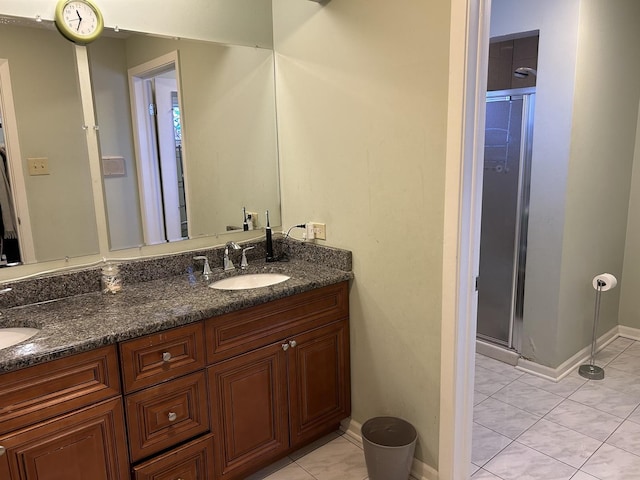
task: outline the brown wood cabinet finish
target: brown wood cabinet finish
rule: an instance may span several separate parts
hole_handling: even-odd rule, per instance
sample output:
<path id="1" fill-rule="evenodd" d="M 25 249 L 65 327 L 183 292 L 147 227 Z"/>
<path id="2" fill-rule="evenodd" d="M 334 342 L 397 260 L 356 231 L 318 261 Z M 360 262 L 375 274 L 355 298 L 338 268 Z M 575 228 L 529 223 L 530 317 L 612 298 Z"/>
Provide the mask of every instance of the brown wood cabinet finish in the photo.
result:
<path id="1" fill-rule="evenodd" d="M 161 384 L 130 395 L 125 398 L 130 456 L 134 462 L 201 434 L 209 431 L 209 413 L 205 373 L 202 371 Z"/>
<path id="2" fill-rule="evenodd" d="M 349 416 L 351 407 L 350 398 L 349 339 L 348 322 L 345 320 L 299 335 L 294 336 L 295 346 L 288 349 L 290 440 L 290 448 L 296 448 L 335 428 L 341 420 Z"/>
<path id="3" fill-rule="evenodd" d="M 277 308 L 270 304 L 250 309 L 239 315 L 225 315 L 220 329 L 216 319 L 207 320 L 207 338 L 223 338 L 222 332 L 237 332 L 225 338 L 234 339 L 229 345 L 243 338 L 247 346 L 239 351 L 236 346 L 216 352 L 209 341 L 208 358 L 218 358 L 232 351 L 241 353 L 231 358 L 215 363 L 208 368 L 210 399 L 212 403 L 212 428 L 216 441 L 216 480 L 240 480 L 287 453 L 337 428 L 340 421 L 350 415 L 350 383 L 348 305 L 342 302 L 348 295 L 347 282 L 313 291 L 313 295 L 303 294 L 277 301 Z M 270 331 L 259 328 L 252 333 L 246 325 L 263 325 L 259 315 L 266 310 L 269 321 L 275 323 L 280 337 L 268 345 L 257 348 L 251 347 L 275 336 Z M 318 312 L 303 305 L 305 300 L 316 306 L 321 305 Z M 282 327 L 286 325 L 293 325 L 291 332 Z M 305 325 L 314 328 L 300 329 Z"/>
<path id="4" fill-rule="evenodd" d="M 6 373 L 0 376 L 0 435 L 23 427 L 100 401 L 120 394 L 120 383 L 116 350 L 113 345 L 12 372 Z"/>
<path id="5" fill-rule="evenodd" d="M 127 455 L 122 404 L 119 397 L 26 428 L 0 437 L 0 443 L 6 450 L 4 455 L 0 456 L 0 478 L 15 480 L 125 480 L 129 478 L 129 463 Z"/>
<path id="6" fill-rule="evenodd" d="M 207 362 L 212 363 L 270 344 L 288 336 L 297 334 L 332 321 L 348 317 L 348 282 L 343 282 L 263 304 L 212 318 L 206 321 Z"/>
<path id="7" fill-rule="evenodd" d="M 214 440 L 211 434 L 170 451 L 133 468 L 133 480 L 213 480 L 215 475 L 214 468 Z"/>
<path id="8" fill-rule="evenodd" d="M 122 363 L 123 386 L 125 393 L 128 393 L 205 368 L 205 353 L 203 327 L 202 322 L 196 323 L 149 335 L 136 339 L 120 343 L 120 352 Z"/>
<path id="9" fill-rule="evenodd" d="M 213 365 L 208 370 L 210 393 L 214 415 L 212 428 L 216 441 L 216 479 L 244 478 L 245 474 L 255 471 L 257 466 L 263 465 L 266 459 L 275 458 L 288 450 L 288 424 L 287 411 L 286 356 L 279 343 Z"/>

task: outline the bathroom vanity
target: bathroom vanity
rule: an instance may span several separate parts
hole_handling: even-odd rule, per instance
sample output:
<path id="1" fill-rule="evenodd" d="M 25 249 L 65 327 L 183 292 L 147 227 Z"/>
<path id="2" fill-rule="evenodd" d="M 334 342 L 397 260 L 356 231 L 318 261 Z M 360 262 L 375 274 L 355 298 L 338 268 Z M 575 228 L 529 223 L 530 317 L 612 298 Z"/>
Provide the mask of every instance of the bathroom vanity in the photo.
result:
<path id="1" fill-rule="evenodd" d="M 28 321 L 42 330 L 29 341 L 0 351 L 0 470 L 2 480 L 99 479 L 173 480 L 178 479 L 241 479 L 289 453 L 338 428 L 340 421 L 350 415 L 349 318 L 348 295 L 350 272 L 294 260 L 287 264 L 253 266 L 253 270 L 278 269 L 292 278 L 286 282 L 269 287 L 233 292 L 212 290 L 204 281 L 189 282 L 185 275 L 130 285 L 117 295 L 84 294 L 53 302 L 2 311 L 5 322 Z"/>

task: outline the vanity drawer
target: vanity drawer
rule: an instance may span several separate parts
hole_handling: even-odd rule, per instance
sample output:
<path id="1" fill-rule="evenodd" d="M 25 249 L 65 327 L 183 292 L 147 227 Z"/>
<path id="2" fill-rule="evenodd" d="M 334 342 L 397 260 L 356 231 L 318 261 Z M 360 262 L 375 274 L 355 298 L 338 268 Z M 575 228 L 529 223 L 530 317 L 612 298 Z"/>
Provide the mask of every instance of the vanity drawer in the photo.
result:
<path id="1" fill-rule="evenodd" d="M 202 369 L 205 365 L 205 355 L 203 325 L 201 321 L 196 323 L 149 335 L 121 343 L 120 350 L 122 364 L 123 390 L 127 393 L 146 387 Z"/>
<path id="2" fill-rule="evenodd" d="M 128 395 L 125 399 L 130 454 L 132 461 L 136 461 L 196 436 L 209 431 L 209 421 L 206 380 L 204 371 L 183 377 Z"/>
<path id="3" fill-rule="evenodd" d="M 119 395 L 120 389 L 119 373 L 116 347 L 112 345 L 0 375 L 0 434 L 4 433 Z"/>
<path id="4" fill-rule="evenodd" d="M 152 459 L 133 468 L 134 480 L 202 480 L 214 478 L 214 448 L 212 435 L 207 435 Z"/>
<path id="5" fill-rule="evenodd" d="M 348 281 L 332 285 L 270 302 L 257 306 L 215 317 L 206 320 L 205 327 L 207 346 L 207 363 L 213 363 L 264 346 L 287 337 L 340 319 L 347 318 L 349 314 L 348 291 Z"/>

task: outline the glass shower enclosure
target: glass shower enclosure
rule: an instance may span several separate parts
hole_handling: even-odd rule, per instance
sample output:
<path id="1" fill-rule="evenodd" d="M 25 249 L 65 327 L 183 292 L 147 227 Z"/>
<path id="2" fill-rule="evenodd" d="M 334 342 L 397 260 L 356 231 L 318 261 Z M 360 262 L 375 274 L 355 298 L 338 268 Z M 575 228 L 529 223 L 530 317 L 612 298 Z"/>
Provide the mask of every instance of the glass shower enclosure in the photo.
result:
<path id="1" fill-rule="evenodd" d="M 527 88 L 502 91 L 492 91 L 487 94 L 480 250 L 478 294 L 477 333 L 478 338 L 519 352 L 523 318 L 523 311 L 530 179 L 535 88 Z"/>

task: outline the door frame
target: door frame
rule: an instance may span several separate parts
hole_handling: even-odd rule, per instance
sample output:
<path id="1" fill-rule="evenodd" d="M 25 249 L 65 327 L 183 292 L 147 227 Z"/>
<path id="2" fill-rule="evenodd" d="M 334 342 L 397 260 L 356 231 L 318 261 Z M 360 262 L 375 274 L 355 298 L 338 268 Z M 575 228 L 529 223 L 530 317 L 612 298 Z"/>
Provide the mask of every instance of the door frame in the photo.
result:
<path id="1" fill-rule="evenodd" d="M 22 156 L 20 147 L 10 74 L 9 60 L 0 58 L 0 108 L 2 112 L 3 124 L 8 160 L 8 174 L 13 196 L 14 210 L 17 221 L 18 240 L 22 264 L 27 264 L 36 262 L 35 250 L 31 225 L 25 182 L 25 177 L 21 162 Z"/>
<path id="2" fill-rule="evenodd" d="M 440 406 L 438 480 L 468 480 L 470 473 L 477 300 L 475 285 L 479 264 L 480 223 L 482 184 L 482 162 L 484 146 L 484 119 L 490 24 L 491 0 L 451 0 L 448 108 L 445 171 L 445 186 L 442 295 Z"/>

